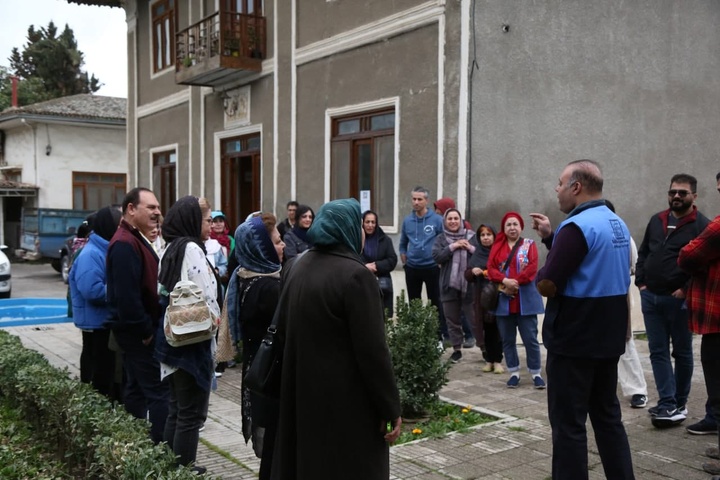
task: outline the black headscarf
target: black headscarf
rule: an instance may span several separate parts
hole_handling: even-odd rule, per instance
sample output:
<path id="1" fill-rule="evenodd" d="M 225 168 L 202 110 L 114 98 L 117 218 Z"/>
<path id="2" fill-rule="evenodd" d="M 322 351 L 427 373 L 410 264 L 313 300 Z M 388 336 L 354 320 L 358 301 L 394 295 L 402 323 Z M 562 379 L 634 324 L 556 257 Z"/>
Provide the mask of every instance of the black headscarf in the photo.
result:
<path id="1" fill-rule="evenodd" d="M 491 226 L 487 224 L 481 224 L 476 231 L 476 237 L 478 245 L 468 262 L 468 267 L 473 268 L 478 267 L 486 270 L 491 246 L 487 247 L 483 246 L 480 240 L 480 234 L 483 227 L 492 231 L 494 237 L 497 235 L 495 229 Z"/>
<path id="2" fill-rule="evenodd" d="M 93 222 L 93 232 L 109 242 L 117 230 L 119 223 L 120 223 L 121 213 L 119 209 L 114 207 L 104 207 L 96 212 Z"/>
<path id="3" fill-rule="evenodd" d="M 198 198 L 193 196 L 185 196 L 176 201 L 166 214 L 162 227 L 162 234 L 167 246 L 162 258 L 158 281 L 170 293 L 181 277 L 183 261 L 187 244 L 191 242 L 196 243 L 206 253 L 204 244 L 201 240 L 203 218 Z"/>

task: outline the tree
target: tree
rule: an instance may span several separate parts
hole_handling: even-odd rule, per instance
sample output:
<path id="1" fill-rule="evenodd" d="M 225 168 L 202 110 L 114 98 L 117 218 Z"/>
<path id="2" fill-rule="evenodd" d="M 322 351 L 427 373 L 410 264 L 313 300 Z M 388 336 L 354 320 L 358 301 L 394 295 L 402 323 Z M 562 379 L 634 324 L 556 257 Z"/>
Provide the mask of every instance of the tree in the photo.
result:
<path id="1" fill-rule="evenodd" d="M 59 36 L 56 25 L 51 21 L 47 26 L 36 30 L 33 24 L 28 28 L 27 41 L 21 53 L 17 47 L 13 48 L 10 58 L 10 68 L 20 80 L 18 91 L 20 104 L 23 105 L 79 93 L 95 93 L 102 85 L 94 75 L 90 76 L 82 68 L 84 64 L 83 54 L 79 49 L 72 30 L 66 23 L 64 31 Z M 10 106 L 11 96 L 11 86 L 9 71 L 0 66 L 0 111 Z"/>

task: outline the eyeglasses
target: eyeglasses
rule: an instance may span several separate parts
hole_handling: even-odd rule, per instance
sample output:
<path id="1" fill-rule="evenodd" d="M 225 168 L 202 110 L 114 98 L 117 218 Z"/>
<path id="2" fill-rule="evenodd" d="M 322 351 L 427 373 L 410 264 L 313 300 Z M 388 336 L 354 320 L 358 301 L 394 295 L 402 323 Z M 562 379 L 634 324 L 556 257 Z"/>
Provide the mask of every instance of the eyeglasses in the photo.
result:
<path id="1" fill-rule="evenodd" d="M 672 189 L 668 191 L 668 196 L 670 197 L 674 197 L 677 195 L 681 198 L 683 198 L 692 193 L 691 191 L 685 190 L 680 190 Z"/>

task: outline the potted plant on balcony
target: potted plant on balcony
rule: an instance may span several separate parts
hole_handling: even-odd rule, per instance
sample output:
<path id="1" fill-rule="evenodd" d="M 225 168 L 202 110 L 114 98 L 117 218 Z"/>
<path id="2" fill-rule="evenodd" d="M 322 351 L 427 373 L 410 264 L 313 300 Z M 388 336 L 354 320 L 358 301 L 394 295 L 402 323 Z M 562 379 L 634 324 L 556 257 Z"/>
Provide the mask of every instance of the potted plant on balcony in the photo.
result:
<path id="1" fill-rule="evenodd" d="M 256 29 L 254 25 L 250 25 L 248 28 L 248 38 L 250 50 L 250 54 L 251 58 L 262 59 L 262 51 L 259 47 L 259 38 Z"/>
<path id="2" fill-rule="evenodd" d="M 240 42 L 232 30 L 227 30 L 225 33 L 223 43 L 224 46 L 223 51 L 224 56 L 231 56 L 238 57 L 240 52 Z"/>

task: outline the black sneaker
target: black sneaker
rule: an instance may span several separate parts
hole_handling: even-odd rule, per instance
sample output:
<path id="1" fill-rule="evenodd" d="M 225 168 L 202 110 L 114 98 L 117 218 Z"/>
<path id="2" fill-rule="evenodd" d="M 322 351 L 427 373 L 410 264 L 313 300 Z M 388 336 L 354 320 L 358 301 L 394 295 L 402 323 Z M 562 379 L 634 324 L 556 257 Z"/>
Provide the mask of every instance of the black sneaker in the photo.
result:
<path id="1" fill-rule="evenodd" d="M 194 466 L 190 469 L 193 474 L 198 475 L 203 475 L 207 472 L 207 468 L 206 467 L 198 466 Z"/>
<path id="2" fill-rule="evenodd" d="M 673 426 L 678 425 L 686 419 L 686 414 L 682 413 L 679 408 L 671 409 L 672 410 L 663 409 L 658 412 L 651 420 L 653 426 L 657 428 L 665 428 Z"/>
<path id="3" fill-rule="evenodd" d="M 714 435 L 718 433 L 718 427 L 716 423 L 703 418 L 703 419 L 696 423 L 686 427 L 686 431 L 691 434 L 696 435 Z"/>
<path id="4" fill-rule="evenodd" d="M 456 350 L 451 354 L 450 361 L 453 363 L 458 363 L 462 357 L 462 353 L 460 350 Z"/>
<path id="5" fill-rule="evenodd" d="M 637 394 L 633 395 L 630 402 L 630 406 L 633 408 L 644 408 L 647 404 L 647 396 L 645 395 L 640 394 Z"/>
<path id="6" fill-rule="evenodd" d="M 662 408 L 658 405 L 656 405 L 656 406 L 648 408 L 648 414 L 652 417 L 656 416 L 660 411 L 661 409 Z"/>

